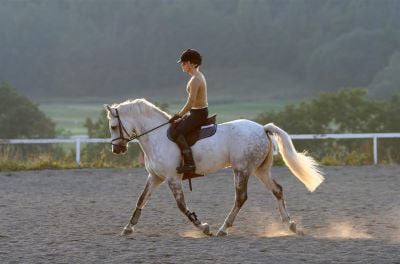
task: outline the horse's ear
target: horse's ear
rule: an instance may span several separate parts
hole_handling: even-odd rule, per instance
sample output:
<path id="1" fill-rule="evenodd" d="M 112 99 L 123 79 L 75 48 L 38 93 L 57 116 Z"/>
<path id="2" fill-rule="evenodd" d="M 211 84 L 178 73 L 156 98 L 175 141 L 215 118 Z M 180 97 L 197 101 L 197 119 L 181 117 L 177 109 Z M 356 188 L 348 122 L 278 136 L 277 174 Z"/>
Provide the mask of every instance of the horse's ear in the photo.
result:
<path id="1" fill-rule="evenodd" d="M 109 105 L 108 104 L 104 104 L 103 106 L 105 109 L 106 110 L 109 112 L 111 111 L 111 109 Z"/>
<path id="2" fill-rule="evenodd" d="M 113 114 L 112 108 L 107 104 L 105 104 L 103 105 L 106 110 L 113 116 L 115 117 L 114 112 Z"/>

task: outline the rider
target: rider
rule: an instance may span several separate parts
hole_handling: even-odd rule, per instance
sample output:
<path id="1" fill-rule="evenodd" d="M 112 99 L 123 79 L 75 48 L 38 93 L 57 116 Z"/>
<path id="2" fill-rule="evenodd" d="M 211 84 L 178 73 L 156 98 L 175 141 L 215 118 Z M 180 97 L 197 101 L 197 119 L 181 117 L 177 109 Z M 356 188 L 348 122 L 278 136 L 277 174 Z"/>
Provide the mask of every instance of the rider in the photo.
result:
<path id="1" fill-rule="evenodd" d="M 207 89 L 206 79 L 203 74 L 198 70 L 202 62 L 202 58 L 199 52 L 193 49 L 188 49 L 182 53 L 178 63 L 181 65 L 182 71 L 188 73 L 191 77 L 187 84 L 186 90 L 188 94 L 188 98 L 186 103 L 181 110 L 170 119 L 170 123 L 182 117 L 189 112 L 189 115 L 180 122 L 177 127 L 175 133 L 175 141 L 179 147 L 183 156 L 184 164 L 178 167 L 177 168 L 178 173 L 195 173 L 195 166 L 191 149 L 186 140 L 185 135 L 202 125 L 207 120 L 208 112 Z"/>

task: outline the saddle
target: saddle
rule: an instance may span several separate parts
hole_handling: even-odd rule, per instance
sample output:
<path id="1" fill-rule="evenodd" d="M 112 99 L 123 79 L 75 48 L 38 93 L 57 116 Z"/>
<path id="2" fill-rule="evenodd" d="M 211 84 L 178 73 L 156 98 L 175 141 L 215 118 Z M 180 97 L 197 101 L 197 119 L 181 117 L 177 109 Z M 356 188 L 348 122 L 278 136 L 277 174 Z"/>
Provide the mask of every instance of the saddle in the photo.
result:
<path id="1" fill-rule="evenodd" d="M 217 130 L 216 118 L 215 114 L 207 118 L 206 122 L 195 128 L 185 136 L 187 142 L 189 146 L 193 146 L 196 142 L 202 139 L 213 136 Z M 175 134 L 176 129 L 180 122 L 184 121 L 184 118 L 176 121 L 170 125 L 167 132 L 167 136 L 170 140 L 174 142 Z M 194 178 L 204 176 L 203 174 L 185 173 L 184 172 L 182 180 L 189 179 L 189 184 L 190 190 L 192 190 L 191 179 Z"/>
<path id="2" fill-rule="evenodd" d="M 189 146 L 193 146 L 196 142 L 202 139 L 213 136 L 216 133 L 217 129 L 216 119 L 216 115 L 215 114 L 209 117 L 208 117 L 205 123 L 201 124 L 201 126 L 195 128 L 185 136 L 186 139 Z M 180 119 L 172 123 L 167 132 L 167 136 L 171 141 L 176 142 L 174 141 L 175 135 L 175 131 L 180 122 L 184 120 L 185 119 Z"/>

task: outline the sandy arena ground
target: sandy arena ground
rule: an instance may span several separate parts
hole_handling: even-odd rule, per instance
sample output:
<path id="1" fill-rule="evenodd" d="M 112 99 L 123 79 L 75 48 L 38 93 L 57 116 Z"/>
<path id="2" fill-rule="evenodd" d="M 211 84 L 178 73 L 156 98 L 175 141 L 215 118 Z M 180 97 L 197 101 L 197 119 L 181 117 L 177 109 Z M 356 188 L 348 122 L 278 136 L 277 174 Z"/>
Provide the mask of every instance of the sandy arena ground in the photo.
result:
<path id="1" fill-rule="evenodd" d="M 256 178 L 252 177 L 249 184 L 249 198 L 239 214 L 228 237 L 206 237 L 196 230 L 179 211 L 173 197 L 165 183 L 154 194 L 144 210 L 135 232 L 132 236 L 122 238 L 119 234 L 131 215 L 131 211 L 145 183 L 147 175 L 144 169 L 108 169 L 56 170 L 0 173 L 0 263 L 302 263 L 400 263 L 400 166 L 365 166 L 361 167 L 324 167 L 326 181 L 313 193 L 309 193 L 305 188 L 285 167 L 274 167 L 273 176 L 283 187 L 288 209 L 292 217 L 306 234 L 301 236 L 291 234 L 281 222 L 274 198 L 260 183 Z M 224 170 L 218 173 L 193 180 L 194 191 L 189 193 L 187 181 L 183 183 L 189 208 L 196 212 L 200 219 L 209 223 L 213 232 L 217 231 L 233 204 L 234 194 L 232 170 Z"/>

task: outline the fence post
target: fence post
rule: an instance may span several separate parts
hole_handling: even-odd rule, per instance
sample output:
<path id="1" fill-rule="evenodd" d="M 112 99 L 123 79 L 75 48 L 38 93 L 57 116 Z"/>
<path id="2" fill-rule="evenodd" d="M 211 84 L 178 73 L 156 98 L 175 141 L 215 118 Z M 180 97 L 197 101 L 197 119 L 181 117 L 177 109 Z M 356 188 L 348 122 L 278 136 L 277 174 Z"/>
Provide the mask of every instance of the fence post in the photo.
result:
<path id="1" fill-rule="evenodd" d="M 80 137 L 76 138 L 76 159 L 77 167 L 80 167 L 80 138 L 78 138 Z"/>
<path id="2" fill-rule="evenodd" d="M 373 139 L 373 155 L 374 165 L 377 165 L 378 163 L 378 149 L 377 140 L 377 136 L 374 136 Z"/>

